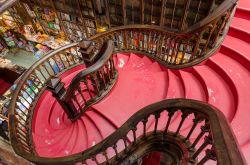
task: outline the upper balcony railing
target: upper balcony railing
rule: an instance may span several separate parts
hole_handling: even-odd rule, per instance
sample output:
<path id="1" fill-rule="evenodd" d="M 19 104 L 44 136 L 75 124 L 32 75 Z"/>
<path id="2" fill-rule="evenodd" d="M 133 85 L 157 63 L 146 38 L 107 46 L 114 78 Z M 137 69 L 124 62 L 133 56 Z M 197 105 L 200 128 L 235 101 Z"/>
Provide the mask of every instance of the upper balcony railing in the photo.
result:
<path id="1" fill-rule="evenodd" d="M 246 165 L 245 161 L 240 151 L 234 135 L 224 115 L 217 109 L 211 106 L 198 101 L 182 99 L 173 99 L 159 102 L 148 106 L 140 110 L 127 121 L 116 131 L 101 142 L 90 148 L 82 152 L 69 156 L 53 158 L 40 157 L 28 152 L 21 147 L 17 145 L 15 151 L 20 155 L 30 161 L 40 164 L 81 164 L 134 164 L 146 154 L 155 151 L 166 153 L 170 153 L 169 156 L 175 162 L 181 162 L 181 164 L 195 164 L 202 165 L 209 161 L 214 161 L 214 164 L 225 165 Z M 171 127 L 172 120 L 179 121 L 178 125 L 175 128 Z M 153 124 L 153 128 L 148 130 L 148 127 Z"/>
<path id="2" fill-rule="evenodd" d="M 229 3 L 225 1 L 213 13 L 203 20 L 187 29 L 186 31 L 180 32 L 176 32 L 172 30 L 174 29 L 150 25 L 129 25 L 112 28 L 105 32 L 101 33 L 89 38 L 93 41 L 97 43 L 103 43 L 104 40 L 110 39 L 114 41 L 115 47 L 115 52 L 126 52 L 126 51 L 139 53 L 144 54 L 157 61 L 163 65 L 169 68 L 175 69 L 179 69 L 193 66 L 200 63 L 208 58 L 215 53 L 219 49 L 222 42 L 228 30 L 228 28 L 231 19 L 234 14 L 235 7 L 235 3 Z"/>

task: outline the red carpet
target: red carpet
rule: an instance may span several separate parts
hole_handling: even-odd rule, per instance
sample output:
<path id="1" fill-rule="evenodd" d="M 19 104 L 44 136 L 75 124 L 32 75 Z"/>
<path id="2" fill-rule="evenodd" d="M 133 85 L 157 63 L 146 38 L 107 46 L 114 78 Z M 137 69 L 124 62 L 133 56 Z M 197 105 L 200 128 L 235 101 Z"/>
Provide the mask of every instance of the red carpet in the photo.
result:
<path id="1" fill-rule="evenodd" d="M 127 54 L 117 54 L 116 59 L 116 65 L 119 71 L 119 76 L 116 84 L 111 93 L 97 104 L 91 107 L 87 113 L 79 120 L 73 124 L 68 121 L 61 107 L 52 97 L 50 92 L 46 91 L 41 97 L 35 110 L 33 124 L 33 138 L 37 152 L 40 156 L 51 157 L 55 157 L 73 154 L 84 150 L 96 144 L 116 130 L 119 127 L 132 115 L 138 110 L 143 107 L 154 102 L 168 98 L 189 98 L 207 102 L 215 106 L 221 110 L 229 120 L 248 163 L 250 163 L 250 134 L 249 129 L 250 121 L 248 117 L 250 107 L 249 104 L 250 92 L 249 88 L 250 80 L 250 48 L 249 44 L 250 32 L 250 1 L 244 0 L 240 0 L 239 6 L 229 32 L 219 52 L 201 65 L 188 69 L 176 71 L 163 68 L 143 55 Z M 75 74 L 79 72 L 80 67 L 65 73 L 62 77 L 63 82 L 67 85 Z M 181 131 L 184 133 L 186 128 L 190 127 L 191 118 Z M 171 123 L 171 128 L 174 129 L 178 123 L 177 119 Z M 148 129 L 152 129 L 153 119 L 152 119 Z"/>

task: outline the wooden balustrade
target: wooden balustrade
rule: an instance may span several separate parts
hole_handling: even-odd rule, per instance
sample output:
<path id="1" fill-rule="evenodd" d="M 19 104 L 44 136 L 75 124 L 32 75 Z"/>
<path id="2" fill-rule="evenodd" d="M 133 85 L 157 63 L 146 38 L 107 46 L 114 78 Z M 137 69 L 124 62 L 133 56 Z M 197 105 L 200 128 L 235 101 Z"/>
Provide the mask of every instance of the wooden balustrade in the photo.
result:
<path id="1" fill-rule="evenodd" d="M 72 105 L 69 107 L 73 107 L 73 111 L 75 111 L 74 119 L 81 117 L 84 112 L 93 104 L 96 103 L 104 97 L 112 88 L 116 81 L 117 77 L 117 71 L 114 64 L 114 60 L 113 55 L 114 45 L 112 41 L 108 41 L 103 43 L 102 47 L 99 52 L 96 56 L 101 57 L 96 63 L 76 75 L 70 84 L 67 90 L 60 96 L 59 96 L 62 102 L 67 105 Z"/>
<path id="2" fill-rule="evenodd" d="M 24 74 L 20 79 L 20 81 L 16 84 L 17 86 L 14 93 L 12 97 L 9 113 L 9 121 L 11 138 L 13 146 L 19 146 L 13 148 L 18 150 L 18 149 L 25 153 L 34 153 L 31 136 L 31 119 L 33 114 L 33 110 L 35 106 L 37 101 L 47 86 L 47 82 L 53 78 L 59 76 L 63 72 L 83 63 L 82 56 L 79 51 L 80 47 L 79 48 L 78 43 L 74 43 L 62 47 L 48 54 L 37 62 L 28 70 Z"/>
<path id="3" fill-rule="evenodd" d="M 163 65 L 169 68 L 175 69 L 179 69 L 193 66 L 200 63 L 208 58 L 216 52 L 220 46 L 227 32 L 228 28 L 226 28 L 230 22 L 230 18 L 234 15 L 235 6 L 233 6 L 227 10 L 227 11 L 216 17 L 208 23 L 203 26 L 191 31 L 180 33 L 173 32 L 157 26 L 145 25 L 130 25 L 113 28 L 103 33 L 97 34 L 89 39 L 97 43 L 101 42 L 101 43 L 105 40 L 110 39 L 114 41 L 115 47 L 115 52 L 135 52 L 140 53 L 149 57 L 157 61 Z"/>
<path id="4" fill-rule="evenodd" d="M 217 161 L 218 164 L 245 164 L 244 160 L 239 152 L 237 144 L 230 128 L 224 116 L 216 109 L 200 102 L 190 100 L 178 99 L 163 101 L 149 106 L 143 109 L 131 117 L 125 124 L 104 140 L 98 144 L 80 153 L 69 156 L 57 158 L 48 158 L 40 157 L 36 154 L 32 139 L 31 130 L 31 123 L 33 115 L 33 110 L 40 96 L 49 84 L 52 91 L 57 88 L 59 92 L 54 91 L 54 95 L 63 106 L 65 111 L 72 120 L 74 120 L 83 115 L 87 108 L 101 99 L 108 93 L 115 83 L 117 75 L 112 55 L 115 52 L 135 52 L 143 54 L 151 58 L 169 68 L 178 69 L 192 66 L 198 64 L 212 55 L 219 47 L 226 33 L 231 19 L 235 10 L 235 1 L 228 2 L 224 1 L 211 15 L 182 32 L 173 31 L 162 27 L 150 25 L 130 25 L 117 27 L 91 37 L 90 40 L 94 44 L 88 44 L 82 47 L 77 43 L 70 44 L 52 52 L 47 55 L 35 64 L 24 74 L 19 82 L 13 95 L 9 111 L 9 121 L 11 142 L 15 152 L 26 159 L 39 164 L 74 164 L 80 162 L 84 164 L 120 164 L 124 163 L 131 164 L 142 158 L 147 153 L 157 150 L 163 152 L 171 151 L 176 154 L 175 161 L 181 161 L 185 163 L 203 164 L 209 160 Z M 68 89 L 64 89 L 63 85 L 58 77 L 61 73 L 86 61 L 85 55 L 90 52 L 93 54 L 89 58 L 88 68 L 77 75 L 72 81 Z M 171 128 L 174 121 L 180 121 L 175 129 Z M 164 128 L 159 123 L 165 122 Z M 185 13 L 183 17 L 184 23 L 186 18 Z M 190 1 L 186 1 L 188 6 Z M 153 123 L 153 128 L 149 128 Z M 174 20 L 170 22 L 173 24 Z"/>
<path id="5" fill-rule="evenodd" d="M 174 161 L 184 164 L 203 164 L 209 161 L 214 161 L 214 164 L 241 165 L 247 164 L 244 159 L 239 150 L 238 145 L 229 124 L 223 114 L 217 109 L 204 103 L 198 101 L 183 99 L 168 99 L 148 106 L 142 109 L 135 114 L 126 122 L 112 134 L 101 142 L 94 146 L 80 153 L 60 158 L 24 157 L 31 161 L 40 164 L 75 164 L 80 163 L 88 165 L 89 164 L 133 164 L 140 160 L 144 155 L 154 151 L 165 153 Z"/>

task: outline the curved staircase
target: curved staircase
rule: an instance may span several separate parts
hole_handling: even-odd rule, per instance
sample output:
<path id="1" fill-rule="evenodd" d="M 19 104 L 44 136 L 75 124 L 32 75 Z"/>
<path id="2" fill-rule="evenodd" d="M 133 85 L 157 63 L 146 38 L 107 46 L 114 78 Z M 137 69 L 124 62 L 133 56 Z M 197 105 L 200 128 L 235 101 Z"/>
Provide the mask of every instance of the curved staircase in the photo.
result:
<path id="1" fill-rule="evenodd" d="M 250 92 L 247 87 L 250 82 L 250 32 L 250 3 L 245 0 L 240 0 L 235 16 L 229 29 L 229 32 L 222 44 L 221 49 L 206 61 L 193 67 L 180 70 L 167 69 L 161 61 L 155 60 L 158 58 L 164 59 L 161 47 L 160 54 L 154 53 L 158 49 L 151 45 L 151 55 L 140 53 L 140 45 L 134 41 L 133 34 L 140 40 L 139 33 L 135 31 L 133 26 L 131 31 L 132 35 L 131 43 L 126 43 L 130 50 L 125 50 L 121 48 L 125 45 L 120 38 L 116 36 L 117 32 L 112 33 L 104 39 L 113 39 L 116 47 L 113 59 L 114 65 L 118 72 L 118 77 L 116 83 L 106 96 L 96 103 L 91 105 L 81 117 L 74 121 L 68 118 L 62 106 L 54 96 L 52 92 L 43 88 L 39 89 L 39 98 L 33 108 L 31 102 L 27 109 L 32 109 L 32 116 L 27 116 L 23 119 L 26 125 L 30 125 L 31 130 L 24 129 L 23 132 L 28 134 L 24 136 L 17 132 L 24 149 L 28 154 L 32 153 L 30 149 L 26 148 L 29 143 L 33 144 L 32 148 L 38 156 L 47 159 L 60 158 L 66 156 L 74 156 L 78 158 L 75 162 L 79 162 L 80 158 L 76 155 L 83 151 L 87 153 L 98 144 L 106 144 L 105 139 L 113 133 L 117 133 L 120 127 L 126 127 L 126 121 L 130 121 L 130 117 L 141 113 L 137 111 L 150 104 L 167 99 L 180 98 L 193 99 L 208 103 L 219 109 L 229 121 L 239 143 L 242 151 L 248 163 L 250 163 L 250 135 L 248 127 L 249 123 L 248 115 Z M 189 138 L 188 134 L 197 116 L 188 113 L 174 111 L 173 117 L 170 112 L 161 112 L 161 116 L 157 118 L 157 113 L 147 117 L 145 130 L 154 132 L 156 129 L 163 130 L 166 126 L 165 120 L 161 117 L 170 117 L 169 130 L 173 132 L 177 130 L 176 136 L 178 133 L 187 135 L 191 143 L 196 143 L 196 138 L 201 133 L 196 129 Z M 88 67 L 80 63 L 82 59 L 78 58 L 81 60 L 71 65 L 70 69 L 63 68 L 63 73 L 59 75 L 66 89 L 71 86 L 77 74 L 78 75 Z M 175 57 L 168 55 L 164 62 L 168 63 L 166 66 L 175 64 L 178 59 L 180 50 L 182 51 L 182 62 L 176 64 L 182 64 L 185 55 L 188 51 L 180 48 L 182 43 L 175 39 L 172 40 L 170 34 L 170 42 L 168 52 L 170 48 L 173 53 L 178 46 Z M 147 164 L 164 161 L 165 156 L 158 152 L 146 155 L 143 155 L 142 164 Z M 114 152 L 107 151 L 106 156 L 115 155 L 123 149 L 122 144 L 115 142 Z M 103 163 L 103 158 L 97 156 L 88 162 L 76 163 L 79 164 L 98 164 L 96 158 Z M 132 128 L 127 141 L 131 145 L 136 138 Z M 83 94 L 85 98 L 91 98 L 91 92 L 95 95 L 95 86 L 87 92 Z M 202 162 L 205 152 L 203 151 L 197 155 L 198 160 Z M 112 66 L 112 61 L 104 66 L 103 72 Z M 101 38 L 103 34 L 92 37 L 98 41 L 103 42 Z M 130 34 L 129 31 L 118 31 L 119 35 Z M 150 40 L 151 34 L 148 29 L 144 31 L 148 35 L 147 39 Z M 205 49 L 203 43 L 197 42 L 201 50 Z M 136 132 L 138 136 L 143 134 L 142 129 L 138 129 Z M 80 93 L 77 97 L 80 104 L 84 104 L 84 100 L 79 99 Z M 202 148 L 203 143 L 197 141 L 197 145 Z M 47 63 L 50 59 L 54 60 L 52 56 L 48 56 Z M 206 164 L 216 164 L 211 160 Z M 20 122 L 20 124 L 22 129 L 24 123 Z M 211 137 L 207 135 L 208 142 Z M 32 122 L 27 121 L 32 117 Z M 85 80 L 85 86 L 89 81 Z M 206 129 L 206 125 L 200 130 Z M 159 29 L 158 33 L 163 35 Z M 43 65 L 45 69 L 46 61 Z M 205 122 L 197 125 L 201 126 Z M 44 80 L 41 84 L 51 77 Z M 210 153 L 211 159 L 214 158 Z M 163 38 L 161 45 L 165 40 Z M 192 38 L 186 42 L 192 41 Z M 174 40 L 174 46 L 171 45 Z M 32 132 L 30 135 L 26 132 Z M 206 145 L 204 148 L 209 149 Z"/>

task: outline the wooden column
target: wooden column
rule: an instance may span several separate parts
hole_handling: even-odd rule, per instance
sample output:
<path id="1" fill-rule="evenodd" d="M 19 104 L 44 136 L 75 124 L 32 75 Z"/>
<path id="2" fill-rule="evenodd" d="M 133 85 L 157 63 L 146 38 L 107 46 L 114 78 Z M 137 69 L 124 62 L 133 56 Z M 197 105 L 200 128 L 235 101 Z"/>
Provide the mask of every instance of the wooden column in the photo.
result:
<path id="1" fill-rule="evenodd" d="M 161 11 L 160 24 L 160 26 L 164 26 L 164 18 L 165 10 L 165 6 L 166 0 L 162 0 Z"/>
<path id="2" fill-rule="evenodd" d="M 189 4 L 190 6 L 190 0 L 185 0 L 185 6 L 184 10 L 185 8 L 183 15 L 181 19 L 181 22 L 179 30 L 181 31 L 185 30 L 184 29 L 185 22 L 188 14 Z"/>
<path id="3" fill-rule="evenodd" d="M 109 9 L 107 0 L 104 0 L 105 6 L 105 12 L 108 23 L 110 29 L 110 26 L 111 28 L 110 21 Z"/>
<path id="4" fill-rule="evenodd" d="M 144 24 L 144 11 L 145 9 L 144 0 L 141 0 L 141 24 Z"/>
<path id="5" fill-rule="evenodd" d="M 127 24 L 126 17 L 126 0 L 122 0 L 122 8 L 123 20 L 123 24 L 126 25 Z"/>

